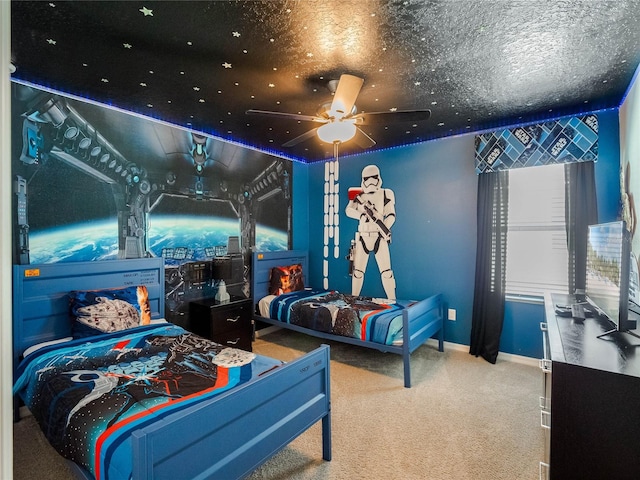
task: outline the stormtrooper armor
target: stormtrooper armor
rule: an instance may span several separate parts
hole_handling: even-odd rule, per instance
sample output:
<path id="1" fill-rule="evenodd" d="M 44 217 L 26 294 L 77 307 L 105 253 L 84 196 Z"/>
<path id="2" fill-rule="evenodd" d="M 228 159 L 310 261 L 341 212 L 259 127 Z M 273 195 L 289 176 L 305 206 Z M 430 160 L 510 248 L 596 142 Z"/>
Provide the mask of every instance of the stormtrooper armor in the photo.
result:
<path id="1" fill-rule="evenodd" d="M 352 256 L 352 295 L 359 295 L 364 281 L 364 277 L 370 253 L 374 254 L 380 273 L 382 282 L 387 298 L 392 299 L 396 298 L 395 292 L 396 284 L 393 272 L 391 268 L 389 245 L 391 241 L 391 227 L 396 220 L 395 211 L 395 197 L 392 190 L 381 188 L 382 181 L 378 167 L 370 164 L 363 169 L 361 187 L 349 189 L 349 202 L 346 208 L 346 215 L 359 221 L 358 230 L 352 243 L 353 247 Z"/>

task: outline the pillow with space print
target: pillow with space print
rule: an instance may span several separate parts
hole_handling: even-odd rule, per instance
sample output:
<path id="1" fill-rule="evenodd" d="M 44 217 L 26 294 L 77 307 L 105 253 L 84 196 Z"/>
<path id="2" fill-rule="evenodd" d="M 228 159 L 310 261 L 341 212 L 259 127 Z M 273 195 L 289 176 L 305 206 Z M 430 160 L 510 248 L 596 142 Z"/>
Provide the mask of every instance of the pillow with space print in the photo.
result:
<path id="1" fill-rule="evenodd" d="M 277 266 L 272 268 L 270 274 L 269 295 L 278 295 L 304 289 L 304 279 L 302 267 L 302 264 L 293 264 L 286 266 Z"/>
<path id="2" fill-rule="evenodd" d="M 69 293 L 70 301 L 70 314 L 73 321 L 72 330 L 74 338 L 81 338 L 105 333 L 109 333 L 149 324 L 151 320 L 151 313 L 148 297 L 148 291 L 145 285 L 120 288 L 82 291 L 73 291 Z"/>

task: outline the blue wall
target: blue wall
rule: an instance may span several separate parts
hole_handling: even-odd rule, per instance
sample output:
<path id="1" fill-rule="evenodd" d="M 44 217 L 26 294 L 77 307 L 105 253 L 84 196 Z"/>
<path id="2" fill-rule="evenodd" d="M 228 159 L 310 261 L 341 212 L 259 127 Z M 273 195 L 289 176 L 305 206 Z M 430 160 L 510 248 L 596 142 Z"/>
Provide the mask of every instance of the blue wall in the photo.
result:
<path id="1" fill-rule="evenodd" d="M 397 221 L 392 230 L 391 259 L 397 282 L 397 297 L 417 299 L 442 291 L 449 308 L 457 309 L 457 321 L 445 321 L 445 341 L 468 345 L 471 328 L 476 245 L 476 210 L 477 178 L 474 167 L 474 135 L 465 135 L 389 150 L 340 159 L 340 257 L 329 259 L 329 284 L 333 288 L 350 293 L 351 286 L 346 255 L 357 226 L 357 221 L 347 218 L 343 211 L 348 202 L 347 191 L 350 186 L 360 186 L 362 167 L 373 163 L 380 168 L 384 188 L 390 188 L 395 192 Z M 301 235 L 308 243 L 310 254 L 310 270 L 307 284 L 322 286 L 324 163 L 308 165 L 308 194 L 305 198 L 294 185 L 294 246 L 304 248 L 304 242 L 297 242 L 297 235 Z M 619 132 L 617 111 L 599 112 L 599 156 L 596 165 L 599 217 L 602 222 L 617 218 L 619 211 Z M 508 301 L 506 307 L 505 319 L 500 351 L 531 357 L 541 357 L 541 336 L 539 324 L 543 319 L 543 305 Z M 369 262 L 362 294 L 372 296 L 385 296 L 373 256 Z M 298 208 L 298 201 L 308 202 L 308 217 L 304 219 L 303 208 Z M 296 169 L 294 177 L 298 183 L 302 177 Z M 305 222 L 308 218 L 308 227 L 305 232 Z"/>
<path id="2" fill-rule="evenodd" d="M 340 160 L 340 257 L 329 261 L 330 287 L 351 292 L 351 278 L 348 274 L 348 263 L 345 257 L 358 222 L 345 216 L 344 209 L 348 203 L 347 191 L 350 186 L 360 186 L 362 167 L 373 163 L 380 168 L 384 188 L 391 188 L 395 192 L 397 220 L 392 229 L 391 260 L 397 283 L 398 298 L 417 299 L 442 292 L 450 308 L 457 309 L 457 321 L 447 321 L 445 328 L 446 340 L 458 343 L 468 343 L 473 296 L 476 238 L 476 199 L 477 179 L 474 169 L 474 135 L 462 136 L 353 157 Z M 310 164 L 309 201 L 310 274 L 311 284 L 321 285 L 322 275 L 324 164 Z M 375 261 L 371 256 L 362 293 L 371 296 L 385 296 Z"/>

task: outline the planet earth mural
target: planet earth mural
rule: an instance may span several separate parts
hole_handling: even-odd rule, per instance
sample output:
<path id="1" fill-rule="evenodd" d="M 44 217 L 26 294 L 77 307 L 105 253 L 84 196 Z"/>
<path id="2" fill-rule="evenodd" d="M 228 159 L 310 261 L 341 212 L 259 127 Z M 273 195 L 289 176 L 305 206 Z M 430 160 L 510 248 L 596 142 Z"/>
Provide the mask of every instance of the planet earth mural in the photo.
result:
<path id="1" fill-rule="evenodd" d="M 97 221 L 89 221 L 78 224 L 31 232 L 29 240 L 30 254 L 30 263 L 46 263 L 92 261 L 118 259 L 117 219 L 108 219 Z M 149 221 L 148 240 L 149 250 L 156 256 L 162 256 L 163 249 L 175 249 L 184 246 L 187 250 L 187 257 L 182 261 L 207 259 L 205 248 L 226 246 L 228 237 L 240 235 L 240 221 L 210 217 L 181 215 L 180 217 L 172 216 L 163 216 L 151 217 Z M 286 250 L 288 246 L 288 232 L 256 225 L 256 248 L 261 251 L 271 251 Z"/>

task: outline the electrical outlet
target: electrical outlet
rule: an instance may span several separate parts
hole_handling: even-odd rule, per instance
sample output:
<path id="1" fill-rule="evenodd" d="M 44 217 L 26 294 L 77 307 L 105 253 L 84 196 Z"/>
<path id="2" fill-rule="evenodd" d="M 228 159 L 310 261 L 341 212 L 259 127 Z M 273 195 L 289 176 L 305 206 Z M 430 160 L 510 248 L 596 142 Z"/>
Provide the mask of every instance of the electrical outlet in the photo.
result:
<path id="1" fill-rule="evenodd" d="M 456 321 L 456 310 L 454 309 L 448 309 L 448 320 L 455 321 Z"/>

